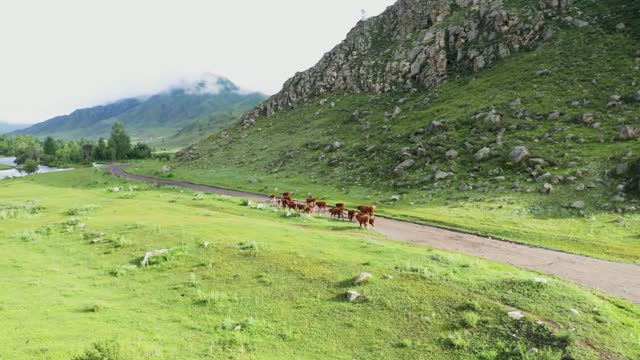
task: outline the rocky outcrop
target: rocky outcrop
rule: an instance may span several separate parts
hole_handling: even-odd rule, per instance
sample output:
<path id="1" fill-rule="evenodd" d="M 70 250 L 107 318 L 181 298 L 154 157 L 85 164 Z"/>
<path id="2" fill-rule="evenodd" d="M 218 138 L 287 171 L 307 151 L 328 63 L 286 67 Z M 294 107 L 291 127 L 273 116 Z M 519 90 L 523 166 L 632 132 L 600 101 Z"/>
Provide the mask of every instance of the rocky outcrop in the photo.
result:
<path id="1" fill-rule="evenodd" d="M 447 78 L 447 70 L 452 67 L 462 68 L 476 72 L 516 52 L 537 47 L 553 33 L 546 25 L 546 18 L 561 14 L 572 0 L 541 0 L 538 7 L 526 7 L 516 10 L 506 7 L 501 0 L 400 0 L 379 16 L 359 22 L 343 42 L 324 55 L 317 65 L 306 71 L 297 74 L 286 82 L 281 91 L 242 117 L 244 127 L 252 126 L 258 118 L 271 115 L 279 111 L 290 109 L 331 92 L 344 92 L 355 93 L 368 92 L 377 93 L 402 90 L 410 91 L 421 87 L 432 88 Z"/>

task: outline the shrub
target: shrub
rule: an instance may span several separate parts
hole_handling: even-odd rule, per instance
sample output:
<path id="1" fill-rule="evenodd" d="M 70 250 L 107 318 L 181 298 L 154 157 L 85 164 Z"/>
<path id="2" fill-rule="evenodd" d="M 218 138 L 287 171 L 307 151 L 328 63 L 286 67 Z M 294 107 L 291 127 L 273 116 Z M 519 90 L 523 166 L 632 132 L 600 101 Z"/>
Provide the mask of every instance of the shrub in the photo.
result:
<path id="1" fill-rule="evenodd" d="M 468 328 L 475 328 L 481 319 L 479 315 L 473 312 L 466 312 L 463 316 L 463 318 L 461 322 L 463 327 Z"/>
<path id="2" fill-rule="evenodd" d="M 116 242 L 115 240 L 116 247 L 120 248 L 129 247 L 135 244 L 134 243 L 132 240 L 128 239 L 123 236 L 121 236 Z"/>
<path id="3" fill-rule="evenodd" d="M 450 335 L 444 340 L 446 345 L 456 349 L 462 349 L 466 347 L 467 347 L 468 343 L 460 333 L 454 333 Z"/>
<path id="4" fill-rule="evenodd" d="M 112 341 L 106 341 L 104 342 L 94 343 L 91 348 L 86 351 L 82 354 L 73 358 L 73 360 L 128 360 L 129 358 L 123 354 L 120 345 Z"/>
<path id="5" fill-rule="evenodd" d="M 94 211 L 101 208 L 100 207 L 99 205 L 89 204 L 91 205 L 86 205 L 81 207 L 73 208 L 69 209 L 66 213 L 66 215 L 73 216 L 77 216 L 86 214 Z"/>

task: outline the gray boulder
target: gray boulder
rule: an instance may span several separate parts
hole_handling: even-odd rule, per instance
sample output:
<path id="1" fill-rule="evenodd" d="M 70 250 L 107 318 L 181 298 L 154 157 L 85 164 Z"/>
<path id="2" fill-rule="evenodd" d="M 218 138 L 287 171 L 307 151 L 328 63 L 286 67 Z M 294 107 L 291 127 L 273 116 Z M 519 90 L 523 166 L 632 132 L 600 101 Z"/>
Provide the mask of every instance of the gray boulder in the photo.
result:
<path id="1" fill-rule="evenodd" d="M 446 172 L 439 170 L 438 170 L 435 175 L 435 180 L 438 181 L 447 178 L 450 174 Z"/>
<path id="2" fill-rule="evenodd" d="M 414 166 L 416 161 L 413 159 L 407 159 L 394 168 L 394 172 L 397 174 L 403 174 L 405 171 Z"/>
<path id="3" fill-rule="evenodd" d="M 448 151 L 447 150 L 446 155 L 447 159 L 452 160 L 453 160 L 457 159 L 459 155 L 458 151 L 452 149 Z"/>
<path id="4" fill-rule="evenodd" d="M 587 206 L 586 205 L 584 201 L 577 201 L 572 204 L 571 203 L 571 208 L 578 209 L 583 209 Z"/>
<path id="5" fill-rule="evenodd" d="M 491 152 L 490 148 L 484 147 L 474 154 L 474 159 L 477 161 L 483 161 L 489 159 Z"/>
<path id="6" fill-rule="evenodd" d="M 524 146 L 516 146 L 511 152 L 509 155 L 509 160 L 514 164 L 519 164 L 525 161 L 529 158 L 530 154 L 529 150 Z"/>

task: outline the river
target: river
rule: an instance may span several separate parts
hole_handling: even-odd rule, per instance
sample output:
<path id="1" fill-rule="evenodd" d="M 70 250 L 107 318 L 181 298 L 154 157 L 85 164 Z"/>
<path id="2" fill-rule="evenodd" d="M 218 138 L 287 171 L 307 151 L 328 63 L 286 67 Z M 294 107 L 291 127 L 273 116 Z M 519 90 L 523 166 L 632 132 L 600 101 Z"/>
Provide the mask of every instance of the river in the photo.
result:
<path id="1" fill-rule="evenodd" d="M 0 170 L 0 179 L 12 177 L 22 177 L 28 175 L 24 172 L 22 172 L 14 168 L 15 169 Z M 59 171 L 72 170 L 71 168 L 59 168 L 51 167 L 40 165 L 37 173 L 43 173 L 54 172 Z M 15 157 L 0 157 L 0 164 L 12 166 L 16 166 L 15 162 Z"/>

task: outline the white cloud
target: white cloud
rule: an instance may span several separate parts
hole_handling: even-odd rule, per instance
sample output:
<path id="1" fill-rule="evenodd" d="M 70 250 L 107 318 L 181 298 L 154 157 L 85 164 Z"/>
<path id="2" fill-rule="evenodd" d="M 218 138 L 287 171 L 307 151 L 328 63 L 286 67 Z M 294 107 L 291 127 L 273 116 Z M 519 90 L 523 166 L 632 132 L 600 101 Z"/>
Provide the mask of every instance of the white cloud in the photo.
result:
<path id="1" fill-rule="evenodd" d="M 362 8 L 370 16 L 378 14 L 395 0 L 326 0 L 321 2 L 306 0 L 245 0 L 223 1 L 203 0 L 131 1 L 121 0 L 99 1 L 77 0 L 24 0 L 16 1 L 0 0 L 0 118 L 15 122 L 35 122 L 79 108 L 165 89 L 179 79 L 198 74 L 212 72 L 228 78 L 244 89 L 253 89 L 267 93 L 276 93 L 287 78 L 311 66 L 325 53 L 340 41 L 362 16 Z"/>

